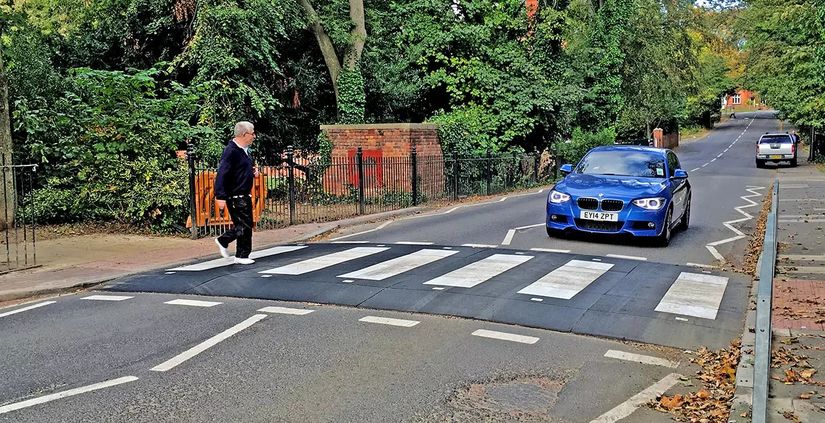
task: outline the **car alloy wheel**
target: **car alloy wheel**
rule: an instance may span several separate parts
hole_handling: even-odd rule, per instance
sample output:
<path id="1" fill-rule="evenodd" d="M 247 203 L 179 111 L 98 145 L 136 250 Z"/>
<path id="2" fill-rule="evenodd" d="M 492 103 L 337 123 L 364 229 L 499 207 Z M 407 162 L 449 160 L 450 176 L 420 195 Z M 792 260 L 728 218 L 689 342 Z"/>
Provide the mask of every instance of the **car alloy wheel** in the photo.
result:
<path id="1" fill-rule="evenodd" d="M 672 231 L 671 232 L 672 218 L 672 208 L 669 208 L 667 212 L 662 233 L 659 237 L 658 241 L 661 246 L 668 246 L 671 239 Z"/>
<path id="2" fill-rule="evenodd" d="M 687 230 L 689 226 L 690 220 L 691 202 L 691 198 L 692 197 L 688 196 L 686 201 L 687 201 L 686 207 L 682 217 L 680 221 L 679 228 L 682 230 Z"/>

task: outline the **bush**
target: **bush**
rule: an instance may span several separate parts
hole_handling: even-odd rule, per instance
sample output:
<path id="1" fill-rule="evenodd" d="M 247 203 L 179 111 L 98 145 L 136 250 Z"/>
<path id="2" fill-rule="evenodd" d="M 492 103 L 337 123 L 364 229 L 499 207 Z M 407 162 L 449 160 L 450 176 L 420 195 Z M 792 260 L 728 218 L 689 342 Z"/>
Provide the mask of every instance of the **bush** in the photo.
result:
<path id="1" fill-rule="evenodd" d="M 614 144 L 616 139 L 616 132 L 614 128 L 606 128 L 596 132 L 585 132 L 580 128 L 576 128 L 573 132 L 572 139 L 564 143 L 560 143 L 556 145 L 556 155 L 565 163 L 577 164 L 586 153 L 594 147 Z"/>
<path id="2" fill-rule="evenodd" d="M 196 91 L 172 82 L 165 82 L 158 71 L 152 70 L 130 73 L 75 69 L 67 80 L 67 90 L 55 103 L 21 101 L 16 111 L 19 120 L 28 137 L 25 144 L 28 154 L 41 164 L 42 185 L 37 189 L 32 211 L 39 222 L 50 223 L 89 220 L 114 221 L 152 227 L 161 231 L 177 230 L 185 220 L 188 188 L 186 164 L 175 157 L 174 151 L 186 140 L 203 141 L 204 145 L 214 143 L 212 130 L 191 123 L 197 114 L 199 98 Z"/>

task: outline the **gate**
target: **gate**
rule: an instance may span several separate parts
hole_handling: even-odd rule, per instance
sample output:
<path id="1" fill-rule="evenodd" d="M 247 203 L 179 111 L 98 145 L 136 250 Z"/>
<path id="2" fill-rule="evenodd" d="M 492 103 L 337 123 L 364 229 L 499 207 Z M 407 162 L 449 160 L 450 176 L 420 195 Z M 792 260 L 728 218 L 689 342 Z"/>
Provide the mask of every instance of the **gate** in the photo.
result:
<path id="1" fill-rule="evenodd" d="M 32 267 L 36 265 L 36 225 L 34 219 L 34 209 L 33 192 L 37 165 L 19 165 L 7 164 L 0 157 L 0 245 L 0 274 L 14 270 L 18 270 Z"/>

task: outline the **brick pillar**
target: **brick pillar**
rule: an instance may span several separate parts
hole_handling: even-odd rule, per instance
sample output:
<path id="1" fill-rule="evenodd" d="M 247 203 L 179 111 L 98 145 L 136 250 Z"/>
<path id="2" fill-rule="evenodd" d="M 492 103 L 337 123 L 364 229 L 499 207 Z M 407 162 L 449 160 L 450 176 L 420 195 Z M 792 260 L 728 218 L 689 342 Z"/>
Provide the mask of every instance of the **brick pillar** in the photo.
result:
<path id="1" fill-rule="evenodd" d="M 663 140 L 663 129 L 661 128 L 655 128 L 652 132 L 652 134 L 654 142 L 654 147 L 659 148 L 665 148 Z"/>

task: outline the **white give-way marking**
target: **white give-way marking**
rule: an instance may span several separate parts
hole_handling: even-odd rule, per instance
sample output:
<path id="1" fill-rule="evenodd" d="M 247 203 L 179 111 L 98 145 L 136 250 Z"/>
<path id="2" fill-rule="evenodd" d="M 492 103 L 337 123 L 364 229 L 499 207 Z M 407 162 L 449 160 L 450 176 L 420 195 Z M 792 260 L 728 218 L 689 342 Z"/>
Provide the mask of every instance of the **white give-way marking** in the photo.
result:
<path id="1" fill-rule="evenodd" d="M 67 390 L 15 403 L 9 404 L 4 406 L 0 406 L 0 414 L 4 414 L 10 412 L 60 399 L 69 397 L 92 391 L 98 390 L 123 384 L 139 380 L 134 376 L 127 376 L 86 386 Z"/>
<path id="2" fill-rule="evenodd" d="M 150 369 L 152 371 L 164 372 L 170 370 L 210 348 L 238 333 L 267 317 L 265 314 L 257 314 L 209 339 L 161 364 Z"/>

